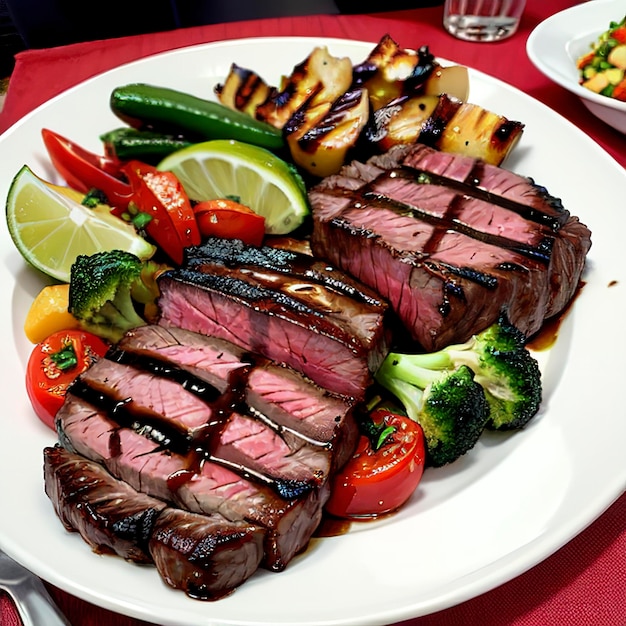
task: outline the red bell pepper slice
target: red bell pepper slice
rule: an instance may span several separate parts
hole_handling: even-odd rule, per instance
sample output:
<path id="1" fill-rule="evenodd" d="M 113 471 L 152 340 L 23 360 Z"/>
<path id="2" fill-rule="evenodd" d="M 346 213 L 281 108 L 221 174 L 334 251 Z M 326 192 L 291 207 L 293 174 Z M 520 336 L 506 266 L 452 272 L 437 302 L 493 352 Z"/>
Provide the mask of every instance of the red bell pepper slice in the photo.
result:
<path id="1" fill-rule="evenodd" d="M 626 25 L 624 26 L 620 26 L 611 32 L 611 37 L 618 41 L 619 43 L 624 44 L 626 43 Z"/>
<path id="2" fill-rule="evenodd" d="M 144 228 L 148 236 L 177 264 L 182 264 L 186 247 L 200 244 L 201 236 L 190 201 L 177 177 L 172 172 L 160 171 L 150 165 L 134 160 L 122 166 L 129 181 L 133 195 L 129 208 L 148 215 L 150 218 Z"/>
<path id="3" fill-rule="evenodd" d="M 238 238 L 248 245 L 260 246 L 265 236 L 265 218 L 248 207 L 233 200 L 224 198 L 199 202 L 193 208 L 201 235 L 205 237 Z"/>
<path id="4" fill-rule="evenodd" d="M 104 193 L 109 204 L 113 207 L 123 210 L 127 207 L 132 195 L 131 186 L 123 179 L 122 164 L 116 159 L 95 154 L 53 131 L 43 128 L 42 133 L 43 140 L 53 165 L 69 186 L 86 194 L 94 188 Z"/>

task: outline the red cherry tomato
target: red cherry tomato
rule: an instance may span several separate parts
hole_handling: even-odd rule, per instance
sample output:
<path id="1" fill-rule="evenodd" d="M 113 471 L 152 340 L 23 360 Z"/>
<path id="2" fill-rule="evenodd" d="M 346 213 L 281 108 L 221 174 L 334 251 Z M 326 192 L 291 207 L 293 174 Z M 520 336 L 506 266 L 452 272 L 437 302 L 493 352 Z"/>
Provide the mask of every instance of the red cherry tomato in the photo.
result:
<path id="1" fill-rule="evenodd" d="M 262 243 L 265 233 L 265 218 L 256 213 L 248 207 L 230 199 L 218 199 L 200 202 L 194 206 L 194 211 L 202 237 L 216 237 L 240 239 L 246 244 L 258 246 Z"/>
<path id="2" fill-rule="evenodd" d="M 145 231 L 150 237 L 176 264 L 183 263 L 184 248 L 200 244 L 201 240 L 198 227 L 190 201 L 177 177 L 171 172 L 160 171 L 150 165 L 137 161 L 130 161 L 122 168 L 129 180 L 133 192 L 133 196 L 129 208 L 149 216 L 149 220 L 145 226 Z"/>
<path id="3" fill-rule="evenodd" d="M 373 517 L 394 511 L 404 504 L 414 492 L 422 477 L 425 460 L 425 446 L 423 433 L 420 425 L 410 419 L 378 408 L 371 415 L 379 438 L 383 439 L 382 446 L 372 441 L 372 436 L 362 436 L 353 456 L 334 478 L 331 489 L 331 495 L 326 507 L 327 512 L 337 517 L 346 518 L 362 518 Z"/>
<path id="4" fill-rule="evenodd" d="M 27 365 L 26 378 L 27 392 L 35 413 L 48 426 L 54 430 L 54 417 L 63 403 L 68 385 L 81 373 L 87 369 L 95 360 L 106 353 L 109 346 L 100 338 L 90 333 L 79 330 L 65 330 L 53 333 L 47 339 L 36 345 L 31 354 Z"/>

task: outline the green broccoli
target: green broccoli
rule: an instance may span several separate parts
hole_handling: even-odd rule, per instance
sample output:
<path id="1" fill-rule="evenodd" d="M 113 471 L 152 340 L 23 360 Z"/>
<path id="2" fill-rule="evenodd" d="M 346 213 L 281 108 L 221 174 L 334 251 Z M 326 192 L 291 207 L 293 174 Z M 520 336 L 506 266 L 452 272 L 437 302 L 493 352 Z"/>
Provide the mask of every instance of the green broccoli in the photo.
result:
<path id="1" fill-rule="evenodd" d="M 527 348 L 525 335 L 510 323 L 506 315 L 502 314 L 496 322 L 463 344 L 452 345 L 436 352 L 415 357 L 421 366 L 436 369 L 455 368 L 463 364 L 469 367 L 474 372 L 476 381 L 484 388 L 487 401 L 490 407 L 490 415 L 487 425 L 489 429 L 503 430 L 520 429 L 538 412 L 542 399 L 542 386 L 541 373 L 537 362 Z"/>
<path id="2" fill-rule="evenodd" d="M 423 430 L 426 444 L 427 462 L 430 466 L 438 467 L 452 462 L 473 448 L 483 431 L 489 415 L 489 409 L 483 389 L 474 379 L 474 374 L 469 367 L 462 365 L 454 369 L 438 371 L 421 366 L 418 362 L 420 355 L 389 353 L 375 375 L 378 383 L 396 396 L 403 404 L 408 416 L 418 422 Z"/>
<path id="3" fill-rule="evenodd" d="M 79 255 L 71 268 L 68 309 L 78 320 L 82 328 L 112 342 L 119 341 L 127 330 L 146 324 L 147 320 L 138 313 L 138 305 L 144 305 L 144 315 L 153 307 L 159 294 L 155 277 L 164 267 L 153 261 L 143 261 L 133 254 L 118 250 L 98 252 L 93 255 Z"/>

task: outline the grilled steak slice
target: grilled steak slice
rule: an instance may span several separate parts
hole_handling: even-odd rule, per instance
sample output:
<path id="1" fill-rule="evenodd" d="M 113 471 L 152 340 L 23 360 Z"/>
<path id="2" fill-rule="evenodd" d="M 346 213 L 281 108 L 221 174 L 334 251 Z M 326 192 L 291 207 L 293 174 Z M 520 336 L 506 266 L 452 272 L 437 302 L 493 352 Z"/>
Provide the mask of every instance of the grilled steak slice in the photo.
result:
<path id="1" fill-rule="evenodd" d="M 302 483 L 278 482 L 262 475 L 247 476 L 239 466 L 211 461 L 202 450 L 190 449 L 175 427 L 166 431 L 162 422 L 153 422 L 126 410 L 125 402 L 107 401 L 106 396 L 93 390 L 79 379 L 67 392 L 65 401 L 56 417 L 59 439 L 64 447 L 102 464 L 117 478 L 125 481 L 137 490 L 193 512 L 208 514 L 218 513 L 230 520 L 242 520 L 266 529 L 263 566 L 275 571 L 284 569 L 293 556 L 304 548 L 321 520 L 322 508 L 327 496 L 326 486 L 314 489 L 302 489 Z M 279 486 L 284 496 L 278 494 Z"/>
<path id="2" fill-rule="evenodd" d="M 354 162 L 344 167 L 340 173 L 324 180 L 309 192 L 314 224 L 311 245 L 313 252 L 348 272 L 384 296 L 411 335 L 427 350 L 436 350 L 448 344 L 463 341 L 495 322 L 504 309 L 514 325 L 529 336 L 538 330 L 545 319 L 558 313 L 570 300 L 578 285 L 591 242 L 589 229 L 564 209 L 560 201 L 529 179 L 469 157 L 439 152 L 423 145 L 399 146 L 364 163 Z"/>
<path id="3" fill-rule="evenodd" d="M 150 552 L 161 577 L 172 587 L 183 590 L 191 598 L 217 600 L 228 594 L 251 576 L 258 568 L 263 556 L 262 541 L 263 531 L 257 527 L 243 522 L 227 522 L 219 515 L 198 515 L 179 509 L 167 508 L 158 516 L 149 544 Z"/>
<path id="4" fill-rule="evenodd" d="M 183 385 L 174 379 L 178 370 L 169 365 L 165 366 L 169 376 L 160 376 L 156 373 L 163 367 L 162 363 L 133 358 L 126 364 L 128 356 L 125 352 L 115 350 L 106 358 L 101 358 L 81 376 L 81 383 L 102 396 L 113 406 L 124 405 L 124 409 L 129 418 L 126 426 L 142 423 L 159 432 L 173 432 L 170 438 L 175 446 L 185 454 L 200 448 L 212 459 L 241 467 L 244 473 L 264 475 L 275 481 L 282 492 L 289 483 L 289 489 L 305 490 L 318 488 L 326 482 L 330 468 L 330 453 L 326 449 L 300 441 L 300 445 L 290 448 L 277 431 L 264 422 L 241 413 L 247 409 L 236 387 L 223 394 L 210 385 L 196 382 L 191 374 L 184 373 Z"/>
<path id="5" fill-rule="evenodd" d="M 323 389 L 291 368 L 249 353 L 227 341 L 174 327 L 168 328 L 158 325 L 147 325 L 129 331 L 117 346 L 131 360 L 133 356 L 178 368 L 190 373 L 224 393 L 234 386 L 243 385 L 245 401 L 252 412 L 281 432 L 288 445 L 294 449 L 301 447 L 304 441 L 332 451 L 332 464 L 340 466 L 351 456 L 359 436 L 352 403 Z"/>
<path id="6" fill-rule="evenodd" d="M 263 529 L 244 522 L 230 522 L 218 514 L 200 515 L 169 507 L 163 502 L 136 491 L 127 483 L 117 480 L 101 465 L 58 446 L 44 448 L 44 471 L 46 492 L 66 529 L 78 532 L 94 551 L 101 553 L 112 552 L 130 561 L 155 564 L 163 580 L 173 587 L 181 589 L 194 598 L 215 599 L 226 595 L 246 580 L 258 569 L 263 553 L 262 547 Z"/>
<path id="7" fill-rule="evenodd" d="M 164 502 L 138 492 L 125 482 L 116 480 L 103 466 L 58 446 L 44 448 L 44 472 L 45 492 L 51 501 L 60 520 L 68 531 L 77 531 L 96 553 L 113 553 L 127 560 L 140 563 L 152 562 L 148 545 L 157 517 L 166 506 Z"/>
<path id="8" fill-rule="evenodd" d="M 280 363 L 288 364 L 331 392 L 361 399 L 388 347 L 388 332 L 383 322 L 387 306 L 378 295 L 352 278 L 307 254 L 265 246 L 258 248 L 247 246 L 236 240 L 212 239 L 202 246 L 188 249 L 185 266 L 164 273 L 159 277 L 161 325 L 179 327 L 224 339 Z"/>

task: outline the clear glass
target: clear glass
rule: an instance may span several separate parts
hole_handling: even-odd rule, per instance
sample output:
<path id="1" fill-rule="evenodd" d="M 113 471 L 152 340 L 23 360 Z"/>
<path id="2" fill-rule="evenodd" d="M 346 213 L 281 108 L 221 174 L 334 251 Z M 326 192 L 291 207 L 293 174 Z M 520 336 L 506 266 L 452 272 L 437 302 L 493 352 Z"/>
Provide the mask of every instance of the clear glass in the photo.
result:
<path id="1" fill-rule="evenodd" d="M 498 41 L 513 35 L 517 30 L 527 0 L 445 0 L 443 23 L 447 31 L 456 37 L 467 41 L 486 42 Z"/>

